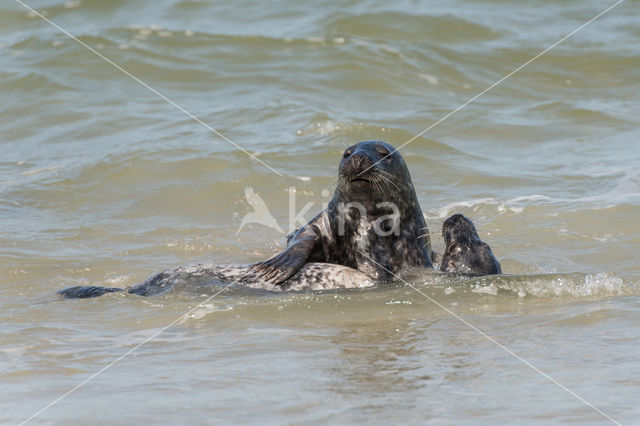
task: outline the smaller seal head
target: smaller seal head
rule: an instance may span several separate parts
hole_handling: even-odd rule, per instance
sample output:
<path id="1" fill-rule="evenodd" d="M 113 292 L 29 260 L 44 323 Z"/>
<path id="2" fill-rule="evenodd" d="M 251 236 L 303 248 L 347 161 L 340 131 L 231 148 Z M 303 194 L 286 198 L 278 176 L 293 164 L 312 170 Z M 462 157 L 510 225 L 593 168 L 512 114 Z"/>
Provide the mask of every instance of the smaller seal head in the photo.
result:
<path id="1" fill-rule="evenodd" d="M 447 219 L 443 224 L 442 231 L 446 249 L 440 265 L 440 271 L 445 272 L 478 275 L 501 274 L 501 266 L 493 254 L 489 246 L 481 240 L 472 221 L 461 214 L 455 214 Z"/>

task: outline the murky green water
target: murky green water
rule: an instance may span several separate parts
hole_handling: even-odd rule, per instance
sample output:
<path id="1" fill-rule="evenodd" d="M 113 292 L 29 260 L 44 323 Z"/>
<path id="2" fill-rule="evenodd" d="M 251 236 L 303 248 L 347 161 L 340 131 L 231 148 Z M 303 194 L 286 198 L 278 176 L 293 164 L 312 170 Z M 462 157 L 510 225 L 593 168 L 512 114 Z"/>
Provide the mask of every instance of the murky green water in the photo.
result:
<path id="1" fill-rule="evenodd" d="M 192 263 L 241 263 L 265 259 L 284 245 L 280 232 L 258 224 L 239 225 L 250 209 L 243 192 L 249 186 L 262 197 L 282 229 L 289 229 L 290 188 L 295 188 L 295 213 L 310 202 L 309 219 L 330 199 L 341 150 L 360 139 L 383 139 L 398 147 L 608 7 L 604 2 L 466 2 L 360 1 L 295 4 L 290 2 L 128 1 L 32 1 L 29 5 L 276 170 L 278 175 L 15 2 L 5 0 L 0 11 L 0 423 L 22 422 L 205 300 L 208 295 L 173 294 L 151 299 L 113 294 L 85 301 L 58 300 L 55 291 L 74 284 L 129 286 L 165 268 Z M 640 2 L 627 0 L 403 148 L 437 251 L 444 250 L 438 231 L 445 218 L 456 211 L 471 217 L 501 262 L 506 277 L 463 280 L 412 274 L 407 278 L 422 294 L 407 286 L 318 294 L 258 294 L 236 288 L 217 296 L 34 418 L 35 424 L 228 423 L 372 423 L 441 424 L 608 423 L 607 418 L 467 325 L 471 324 L 615 420 L 628 425 L 638 420 L 640 312 L 638 249 L 640 245 Z"/>

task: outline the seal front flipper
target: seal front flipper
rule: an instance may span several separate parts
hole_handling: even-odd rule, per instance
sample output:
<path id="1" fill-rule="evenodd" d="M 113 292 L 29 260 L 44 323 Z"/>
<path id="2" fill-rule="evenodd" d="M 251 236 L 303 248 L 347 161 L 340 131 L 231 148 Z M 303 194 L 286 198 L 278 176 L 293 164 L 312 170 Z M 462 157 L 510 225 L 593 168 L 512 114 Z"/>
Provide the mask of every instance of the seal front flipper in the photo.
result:
<path id="1" fill-rule="evenodd" d="M 300 238 L 296 238 L 286 250 L 271 259 L 251 265 L 251 269 L 256 272 L 259 278 L 276 285 L 280 285 L 300 270 L 307 262 L 315 244 L 315 238 L 311 237 Z"/>

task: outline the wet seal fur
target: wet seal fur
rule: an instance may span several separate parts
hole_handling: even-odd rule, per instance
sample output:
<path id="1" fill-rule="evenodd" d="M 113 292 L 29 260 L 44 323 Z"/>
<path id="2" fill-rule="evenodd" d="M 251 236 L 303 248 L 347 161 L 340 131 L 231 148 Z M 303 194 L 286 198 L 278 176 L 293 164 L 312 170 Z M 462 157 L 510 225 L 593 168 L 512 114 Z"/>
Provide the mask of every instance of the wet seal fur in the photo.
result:
<path id="1" fill-rule="evenodd" d="M 390 144 L 380 141 L 362 141 L 348 148 L 340 161 L 337 186 L 332 199 L 325 210 L 296 232 L 289 240 L 288 246 L 283 252 L 268 260 L 254 265 L 254 269 L 266 280 L 277 285 L 283 283 L 309 262 L 321 262 L 347 266 L 357 270 L 377 281 L 389 279 L 394 274 L 408 267 L 432 267 L 430 238 L 408 169 L 401 155 Z"/>
<path id="2" fill-rule="evenodd" d="M 340 265 L 333 265 L 321 263 L 308 263 L 283 285 L 277 286 L 265 281 L 249 265 L 198 265 L 178 268 L 161 272 L 136 285 L 126 289 L 122 288 L 91 286 L 74 286 L 57 292 L 60 296 L 71 299 L 93 298 L 108 293 L 125 291 L 130 294 L 134 294 L 142 296 L 156 296 L 165 294 L 182 285 L 188 286 L 190 290 L 212 288 L 215 284 L 222 288 L 226 285 L 237 284 L 251 288 L 274 291 L 311 291 L 332 289 L 363 288 L 374 285 L 374 281 L 364 274 L 351 268 Z"/>
<path id="3" fill-rule="evenodd" d="M 455 214 L 450 217 L 443 223 L 442 232 L 446 249 L 440 264 L 440 272 L 446 272 L 473 275 L 480 275 L 501 274 L 501 266 L 493 254 L 489 246 L 481 240 L 472 221 L 461 214 Z"/>
<path id="4" fill-rule="evenodd" d="M 389 279 L 395 274 L 408 267 L 421 267 L 432 268 L 430 236 L 406 165 L 400 154 L 390 144 L 380 141 L 362 141 L 346 149 L 340 162 L 337 185 L 334 195 L 327 208 L 289 238 L 286 249 L 269 260 L 248 266 L 202 265 L 165 271 L 155 275 L 143 282 L 126 290 L 130 293 L 146 296 L 161 294 L 173 288 L 182 280 L 192 281 L 196 284 L 227 283 L 235 282 L 250 287 L 276 291 L 300 291 L 366 287 Z M 88 286 L 79 286 L 61 290 L 59 294 L 68 298 L 96 297 L 109 292 L 125 291 L 125 289 Z"/>

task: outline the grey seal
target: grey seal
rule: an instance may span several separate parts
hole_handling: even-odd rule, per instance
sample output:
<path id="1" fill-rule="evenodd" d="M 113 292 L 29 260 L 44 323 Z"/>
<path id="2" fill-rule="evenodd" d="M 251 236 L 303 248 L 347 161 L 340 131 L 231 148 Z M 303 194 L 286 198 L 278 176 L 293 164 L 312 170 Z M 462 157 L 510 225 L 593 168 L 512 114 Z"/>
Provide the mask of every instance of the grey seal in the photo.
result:
<path id="1" fill-rule="evenodd" d="M 347 288 L 362 288 L 390 279 L 393 275 L 408 267 L 421 267 L 432 268 L 430 236 L 406 164 L 401 156 L 390 144 L 380 141 L 364 141 L 353 145 L 345 150 L 340 162 L 336 189 L 328 207 L 288 239 L 287 248 L 271 259 L 251 265 L 201 265 L 164 271 L 128 289 L 88 286 L 77 286 L 58 291 L 60 295 L 69 298 L 96 297 L 106 293 L 122 291 L 145 296 L 165 293 L 181 282 L 189 281 L 194 285 L 210 285 L 214 283 L 237 283 L 249 287 L 275 291 L 302 291 Z"/>
<path id="2" fill-rule="evenodd" d="M 461 214 L 454 214 L 443 222 L 442 232 L 446 249 L 440 264 L 440 271 L 445 272 L 475 275 L 479 275 L 502 274 L 500 264 L 493 254 L 489 245 L 481 240 L 472 221 Z"/>
<path id="3" fill-rule="evenodd" d="M 400 154 L 390 144 L 380 141 L 362 141 L 346 149 L 340 162 L 336 190 L 326 209 L 320 213 L 291 237 L 285 250 L 269 260 L 255 264 L 254 268 L 264 279 L 277 285 L 284 282 L 309 262 L 321 262 L 347 266 L 357 270 L 377 281 L 389 279 L 391 275 L 409 267 L 423 267 L 432 268 L 430 236 L 406 164 Z"/>

